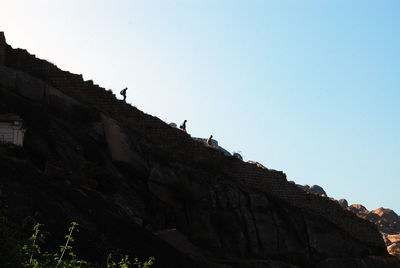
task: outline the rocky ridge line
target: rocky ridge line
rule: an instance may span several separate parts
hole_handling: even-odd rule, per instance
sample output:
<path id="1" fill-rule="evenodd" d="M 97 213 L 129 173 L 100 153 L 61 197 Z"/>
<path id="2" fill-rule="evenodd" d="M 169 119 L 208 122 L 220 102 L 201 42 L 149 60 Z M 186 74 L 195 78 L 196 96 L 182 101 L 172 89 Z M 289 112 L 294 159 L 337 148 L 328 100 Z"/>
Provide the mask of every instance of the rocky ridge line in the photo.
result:
<path id="1" fill-rule="evenodd" d="M 368 211 L 363 205 L 359 204 L 353 204 L 349 206 L 346 199 L 341 199 L 337 201 L 343 208 L 356 214 L 356 215 L 373 223 L 377 226 L 383 237 L 389 253 L 399 258 L 400 260 L 400 216 L 396 214 L 393 210 L 386 208 L 381 207 L 375 210 Z M 317 185 L 312 185 L 311 187 L 307 185 L 296 185 L 300 188 L 307 192 L 327 197 L 326 193 L 322 187 Z"/>

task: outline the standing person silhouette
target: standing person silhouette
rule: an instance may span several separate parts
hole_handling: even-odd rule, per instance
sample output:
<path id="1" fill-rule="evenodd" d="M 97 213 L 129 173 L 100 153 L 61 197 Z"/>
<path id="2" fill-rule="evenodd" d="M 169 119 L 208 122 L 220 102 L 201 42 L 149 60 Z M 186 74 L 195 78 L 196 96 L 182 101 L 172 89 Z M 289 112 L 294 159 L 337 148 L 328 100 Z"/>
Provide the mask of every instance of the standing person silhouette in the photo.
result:
<path id="1" fill-rule="evenodd" d="M 211 136 L 207 139 L 206 143 L 210 146 L 212 146 L 212 141 L 213 135 L 209 135 Z"/>
<path id="2" fill-rule="evenodd" d="M 127 87 L 125 88 L 124 89 L 120 91 L 120 93 L 123 97 L 123 100 L 126 101 L 126 92 L 128 88 Z"/>
<path id="3" fill-rule="evenodd" d="M 187 120 L 183 120 L 185 121 L 180 125 L 180 129 L 182 129 L 185 133 L 186 131 L 186 124 Z"/>

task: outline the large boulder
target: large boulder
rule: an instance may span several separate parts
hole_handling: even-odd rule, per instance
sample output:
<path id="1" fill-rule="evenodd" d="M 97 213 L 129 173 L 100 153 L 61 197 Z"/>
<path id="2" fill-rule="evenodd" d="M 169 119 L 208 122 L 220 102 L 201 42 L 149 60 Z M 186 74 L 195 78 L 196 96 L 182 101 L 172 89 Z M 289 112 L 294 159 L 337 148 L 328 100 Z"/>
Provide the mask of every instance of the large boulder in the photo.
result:
<path id="1" fill-rule="evenodd" d="M 385 208 L 382 207 L 372 211 L 371 212 L 379 216 L 383 220 L 389 222 L 397 222 L 399 221 L 399 217 L 393 210 L 386 208 Z"/>
<path id="2" fill-rule="evenodd" d="M 313 185 L 307 190 L 311 193 L 317 194 L 320 195 L 327 196 L 326 192 L 324 190 L 321 186 L 317 185 Z"/>
<path id="3" fill-rule="evenodd" d="M 314 185 L 310 186 L 306 184 L 304 185 L 296 185 L 305 191 L 311 193 L 323 196 L 327 196 L 326 192 L 324 190 L 321 186 L 317 185 Z"/>
<path id="4" fill-rule="evenodd" d="M 338 202 L 343 208 L 347 208 L 348 207 L 348 203 L 346 199 L 340 199 Z"/>
<path id="5" fill-rule="evenodd" d="M 123 163 L 129 166 L 135 173 L 144 178 L 148 176 L 149 170 L 148 166 L 146 162 L 138 153 L 134 148 L 135 147 L 127 132 L 119 125 L 117 121 L 103 114 L 102 114 L 101 118 L 103 125 L 106 139 L 111 156 L 112 160 L 118 163 Z"/>
<path id="6" fill-rule="evenodd" d="M 363 205 L 359 204 L 353 204 L 351 205 L 347 208 L 347 209 L 359 215 L 362 214 L 360 215 L 365 215 L 369 213 L 369 212 Z"/>

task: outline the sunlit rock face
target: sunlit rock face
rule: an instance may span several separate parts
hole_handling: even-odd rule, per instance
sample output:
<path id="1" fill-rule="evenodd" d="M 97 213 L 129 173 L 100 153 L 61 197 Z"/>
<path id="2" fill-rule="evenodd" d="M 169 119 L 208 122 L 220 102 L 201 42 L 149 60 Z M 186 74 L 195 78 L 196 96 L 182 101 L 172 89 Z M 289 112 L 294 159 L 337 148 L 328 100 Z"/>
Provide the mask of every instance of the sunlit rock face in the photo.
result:
<path id="1" fill-rule="evenodd" d="M 400 218 L 393 210 L 385 208 L 379 208 L 372 211 L 368 211 L 364 206 L 357 204 L 353 204 L 347 208 L 347 209 L 368 220 L 374 222 L 378 226 L 381 231 L 389 234 L 393 234 L 400 233 Z"/>
<path id="2" fill-rule="evenodd" d="M 381 233 L 387 247 L 388 252 L 396 257 L 400 258 L 400 218 L 393 210 L 386 208 L 382 208 L 382 207 L 372 211 L 369 211 L 367 208 L 360 204 L 353 204 L 349 206 L 346 199 L 341 199 L 336 201 L 345 209 L 350 211 L 354 213 L 358 216 L 372 222 L 377 226 Z M 296 185 L 305 191 L 323 196 L 327 196 L 325 192 L 320 186 L 316 185 L 311 186 L 305 185 Z"/>
<path id="3" fill-rule="evenodd" d="M 396 257 L 400 258 L 400 218 L 393 210 L 382 207 L 372 211 L 368 211 L 364 206 L 358 204 L 354 204 L 346 208 L 361 217 L 372 222 L 376 224 L 381 232 L 386 244 L 388 252 Z"/>
<path id="4" fill-rule="evenodd" d="M 359 215 L 367 215 L 369 212 L 363 205 L 359 204 L 354 204 L 350 205 L 347 209 Z"/>
<path id="5" fill-rule="evenodd" d="M 395 234 L 397 235 L 386 235 L 385 237 L 385 241 L 387 245 L 388 252 L 392 255 L 395 256 L 400 259 L 400 234 Z"/>

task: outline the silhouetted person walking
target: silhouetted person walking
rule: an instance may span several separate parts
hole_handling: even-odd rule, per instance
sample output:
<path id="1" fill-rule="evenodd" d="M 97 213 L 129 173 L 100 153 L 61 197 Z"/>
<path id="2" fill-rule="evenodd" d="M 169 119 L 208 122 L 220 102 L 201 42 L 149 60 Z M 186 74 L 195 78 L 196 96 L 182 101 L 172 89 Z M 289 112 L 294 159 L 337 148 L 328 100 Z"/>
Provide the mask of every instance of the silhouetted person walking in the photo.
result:
<path id="1" fill-rule="evenodd" d="M 209 135 L 211 136 L 207 139 L 206 143 L 210 146 L 212 146 L 212 141 L 213 135 Z"/>
<path id="2" fill-rule="evenodd" d="M 187 120 L 183 120 L 185 121 L 180 125 L 180 129 L 184 131 L 185 133 L 186 131 L 186 124 Z"/>
<path id="3" fill-rule="evenodd" d="M 123 100 L 126 101 L 126 92 L 128 88 L 123 88 L 125 89 L 121 90 L 120 94 L 123 96 Z"/>

